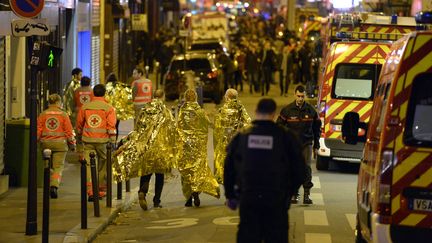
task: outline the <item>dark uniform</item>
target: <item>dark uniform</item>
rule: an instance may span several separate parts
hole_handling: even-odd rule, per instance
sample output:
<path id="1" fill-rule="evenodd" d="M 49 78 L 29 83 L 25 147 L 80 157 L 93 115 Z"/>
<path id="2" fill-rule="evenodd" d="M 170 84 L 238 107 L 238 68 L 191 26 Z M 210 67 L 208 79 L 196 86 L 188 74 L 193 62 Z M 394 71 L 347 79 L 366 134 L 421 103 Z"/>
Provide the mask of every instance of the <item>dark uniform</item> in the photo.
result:
<path id="1" fill-rule="evenodd" d="M 269 120 L 253 121 L 252 126 L 241 131 L 236 135 L 228 146 L 224 173 L 225 191 L 227 200 L 239 199 L 240 205 L 240 221 L 237 242 L 245 242 L 249 243 L 260 242 L 288 242 L 288 219 L 289 199 L 292 194 L 304 182 L 305 165 L 301 151 L 301 146 L 293 133 Z"/>
<path id="2" fill-rule="evenodd" d="M 312 173 L 310 165 L 311 161 L 312 147 L 313 145 L 314 149 L 319 149 L 319 142 L 321 122 L 316 111 L 313 106 L 303 101 L 303 105 L 300 107 L 297 106 L 295 101 L 289 104 L 281 110 L 280 115 L 277 120 L 277 123 L 282 125 L 288 128 L 294 132 L 300 140 L 303 148 L 303 152 L 307 166 L 307 170 L 306 179 L 303 185 L 305 192 L 309 198 L 310 189 L 313 187 L 312 178 Z"/>

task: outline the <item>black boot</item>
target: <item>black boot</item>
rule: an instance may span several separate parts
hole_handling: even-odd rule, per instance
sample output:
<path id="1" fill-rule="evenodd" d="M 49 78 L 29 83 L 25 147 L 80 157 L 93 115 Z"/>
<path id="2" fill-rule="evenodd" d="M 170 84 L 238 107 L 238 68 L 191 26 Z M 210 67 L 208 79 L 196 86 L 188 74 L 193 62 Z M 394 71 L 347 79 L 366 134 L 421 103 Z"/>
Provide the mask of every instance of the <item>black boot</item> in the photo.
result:
<path id="1" fill-rule="evenodd" d="M 313 204 L 313 202 L 310 198 L 309 195 L 310 197 L 310 192 L 309 190 L 305 190 L 304 193 L 303 204 L 309 204 L 307 205 Z"/>
<path id="2" fill-rule="evenodd" d="M 197 192 L 193 192 L 195 193 L 192 193 L 194 204 L 197 208 L 198 207 L 200 206 L 200 202 L 199 193 Z"/>
<path id="3" fill-rule="evenodd" d="M 186 207 L 192 207 L 192 197 L 193 196 L 189 197 L 190 198 L 186 201 L 185 206 Z"/>
<path id="4" fill-rule="evenodd" d="M 299 202 L 300 198 L 300 196 L 298 192 L 294 194 L 291 199 L 291 203 L 293 204 L 297 204 Z"/>
<path id="5" fill-rule="evenodd" d="M 143 210 L 147 210 L 148 208 L 145 196 L 146 196 L 144 192 L 138 192 L 139 196 L 139 202 L 140 206 Z"/>
<path id="6" fill-rule="evenodd" d="M 54 186 L 51 186 L 50 189 L 50 197 L 54 199 L 58 198 L 57 190 L 58 188 Z"/>

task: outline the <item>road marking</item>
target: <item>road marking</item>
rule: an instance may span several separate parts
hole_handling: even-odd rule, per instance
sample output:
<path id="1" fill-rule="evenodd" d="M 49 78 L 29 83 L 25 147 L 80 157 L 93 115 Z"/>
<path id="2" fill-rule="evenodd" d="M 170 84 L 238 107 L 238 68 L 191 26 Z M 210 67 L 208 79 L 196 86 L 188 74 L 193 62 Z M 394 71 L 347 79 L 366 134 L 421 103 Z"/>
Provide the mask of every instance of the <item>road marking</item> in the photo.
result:
<path id="1" fill-rule="evenodd" d="M 323 243 L 330 243 L 332 242 L 330 233 L 329 234 L 311 233 L 305 233 L 305 243 L 318 243 L 316 242 Z"/>
<path id="2" fill-rule="evenodd" d="M 326 214 L 326 211 L 324 210 L 304 210 L 304 219 L 305 225 L 310 225 L 327 226 L 329 225 Z"/>
<path id="3" fill-rule="evenodd" d="M 319 189 L 321 188 L 320 179 L 319 181 L 319 176 L 312 176 L 312 183 L 314 184 L 313 188 Z"/>
<path id="4" fill-rule="evenodd" d="M 239 224 L 239 216 L 234 216 L 230 217 L 220 217 L 213 220 L 213 223 L 217 225 L 235 226 Z"/>
<path id="5" fill-rule="evenodd" d="M 323 194 L 321 193 L 311 193 L 310 196 L 312 200 L 314 205 L 324 205 L 323 196 Z"/>
<path id="6" fill-rule="evenodd" d="M 345 214 L 346 217 L 352 230 L 355 230 L 356 222 L 356 214 Z"/>
<path id="7" fill-rule="evenodd" d="M 194 218 L 179 218 L 175 219 L 170 219 L 162 220 L 152 221 L 149 223 L 162 224 L 166 224 L 164 225 L 159 226 L 155 226 L 145 227 L 148 229 L 166 229 L 179 228 L 186 227 L 198 224 L 198 219 Z"/>

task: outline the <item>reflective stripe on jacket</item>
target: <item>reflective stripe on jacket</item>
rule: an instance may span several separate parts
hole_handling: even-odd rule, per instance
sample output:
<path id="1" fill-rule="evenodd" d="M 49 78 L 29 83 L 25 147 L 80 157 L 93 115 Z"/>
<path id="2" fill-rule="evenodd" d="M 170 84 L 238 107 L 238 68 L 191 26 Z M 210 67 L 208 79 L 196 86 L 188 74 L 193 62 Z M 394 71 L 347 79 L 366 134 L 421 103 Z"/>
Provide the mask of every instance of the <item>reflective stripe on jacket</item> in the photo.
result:
<path id="1" fill-rule="evenodd" d="M 138 79 L 133 82 L 131 86 L 133 91 L 133 99 L 134 105 L 142 105 L 151 101 L 152 97 L 152 82 L 148 79 Z"/>
<path id="2" fill-rule="evenodd" d="M 79 110 L 77 118 L 77 134 L 82 137 L 82 142 L 93 143 L 100 143 L 115 142 L 116 136 L 116 118 L 115 109 L 109 104 L 105 101 L 104 97 L 94 97 L 92 101 L 83 105 L 81 109 Z"/>
<path id="3" fill-rule="evenodd" d="M 78 112 L 81 107 L 85 104 L 90 102 L 93 98 L 94 97 L 92 88 L 89 86 L 82 86 L 75 90 L 74 94 L 75 112 Z"/>
<path id="4" fill-rule="evenodd" d="M 37 140 L 44 143 L 49 142 L 56 142 L 67 143 L 72 145 L 76 145 L 75 135 L 72 127 L 71 122 L 67 114 L 56 105 L 50 105 L 49 108 L 40 114 L 37 121 L 38 122 L 37 129 Z"/>

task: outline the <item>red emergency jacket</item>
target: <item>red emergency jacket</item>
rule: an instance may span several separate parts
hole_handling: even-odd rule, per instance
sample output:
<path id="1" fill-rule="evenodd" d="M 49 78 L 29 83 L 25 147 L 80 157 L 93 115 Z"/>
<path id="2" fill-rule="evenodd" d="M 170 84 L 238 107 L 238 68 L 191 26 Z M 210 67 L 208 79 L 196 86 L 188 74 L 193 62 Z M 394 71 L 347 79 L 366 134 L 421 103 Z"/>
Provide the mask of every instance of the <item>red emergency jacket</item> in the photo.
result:
<path id="1" fill-rule="evenodd" d="M 49 108 L 42 112 L 39 116 L 37 120 L 37 140 L 44 143 L 49 142 L 55 142 L 67 144 L 72 145 L 76 145 L 75 135 L 72 127 L 71 122 L 67 114 L 56 105 L 50 105 Z"/>
<path id="2" fill-rule="evenodd" d="M 94 96 L 92 88 L 89 86 L 82 86 L 80 87 L 74 91 L 74 98 L 75 108 L 75 112 L 78 112 L 81 107 L 86 103 L 88 103 L 92 100 Z"/>
<path id="3" fill-rule="evenodd" d="M 92 143 L 105 143 L 109 142 L 116 143 L 116 116 L 115 109 L 111 105 L 107 103 L 104 97 L 94 97 L 92 101 L 83 105 L 79 111 L 78 111 L 76 127 L 78 136 L 81 136 L 83 142 Z"/>
<path id="4" fill-rule="evenodd" d="M 134 81 L 131 86 L 133 91 L 133 99 L 134 105 L 138 106 L 143 105 L 146 103 L 150 102 L 152 98 L 152 83 L 149 79 L 145 79 L 141 78 L 139 79 Z"/>

